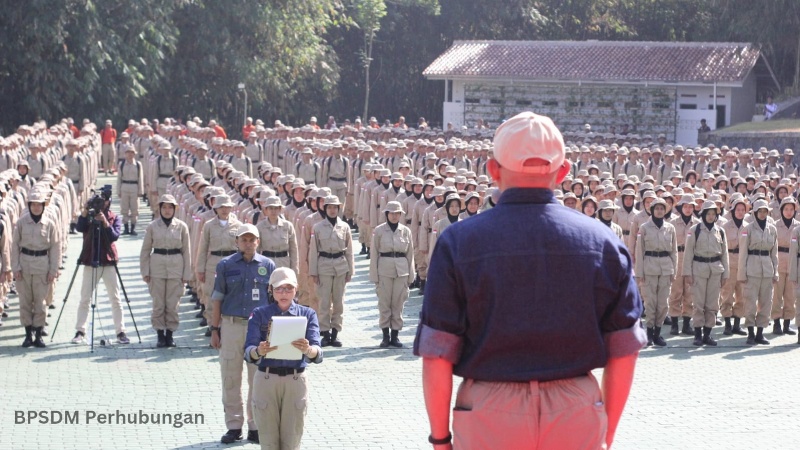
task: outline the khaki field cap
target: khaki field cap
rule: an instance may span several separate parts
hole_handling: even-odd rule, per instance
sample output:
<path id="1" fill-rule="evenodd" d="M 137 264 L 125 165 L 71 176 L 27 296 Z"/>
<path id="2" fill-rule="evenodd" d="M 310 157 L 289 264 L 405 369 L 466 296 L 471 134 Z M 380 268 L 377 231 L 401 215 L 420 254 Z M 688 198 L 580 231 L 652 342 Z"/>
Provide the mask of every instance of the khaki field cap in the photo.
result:
<path id="1" fill-rule="evenodd" d="M 598 206 L 598 210 L 612 209 L 614 210 L 619 209 L 619 205 L 618 207 L 612 200 L 602 200 Z"/>
<path id="2" fill-rule="evenodd" d="M 36 191 L 32 191 L 28 197 L 28 203 L 46 203 L 46 197 L 43 193 Z"/>
<path id="3" fill-rule="evenodd" d="M 383 211 L 385 212 L 392 213 L 402 213 L 405 211 L 403 211 L 401 203 L 397 201 L 389 201 Z"/>
<path id="4" fill-rule="evenodd" d="M 171 204 L 177 207 L 178 205 L 177 201 L 176 200 L 172 195 L 168 194 L 164 194 L 159 197 L 159 202 L 158 200 L 159 205 L 164 204 Z"/>
<path id="5" fill-rule="evenodd" d="M 229 196 L 225 194 L 215 196 L 214 209 L 221 207 L 234 207 L 235 205 Z"/>
<path id="6" fill-rule="evenodd" d="M 263 208 L 264 207 L 283 207 L 283 204 L 281 202 L 280 198 L 276 196 L 271 196 L 266 198 L 265 198 L 262 203 Z"/>
<path id="7" fill-rule="evenodd" d="M 761 209 L 766 209 L 766 210 L 770 211 L 770 209 L 768 204 L 766 200 L 760 199 L 753 204 L 753 206 L 752 211 L 756 212 Z"/>
<path id="8" fill-rule="evenodd" d="M 494 140 L 494 157 L 501 166 L 511 171 L 532 174 L 548 174 L 554 172 L 560 168 L 565 158 L 563 137 L 560 132 L 550 118 L 529 112 L 523 112 L 506 121 L 496 129 Z M 534 165 L 534 159 L 544 160 L 547 165 Z"/>
<path id="9" fill-rule="evenodd" d="M 337 206 L 341 206 L 341 203 L 338 197 L 334 195 L 328 195 L 325 199 L 325 206 L 331 206 L 335 205 Z"/>
<path id="10" fill-rule="evenodd" d="M 287 284 L 296 287 L 298 286 L 297 278 L 293 270 L 289 268 L 283 267 L 274 270 L 270 276 L 269 283 L 273 288 L 279 287 Z"/>
<path id="11" fill-rule="evenodd" d="M 259 237 L 259 233 L 255 225 L 249 224 L 244 224 L 239 227 L 236 237 L 240 237 L 246 234 L 251 234 L 255 236 L 255 237 Z"/>

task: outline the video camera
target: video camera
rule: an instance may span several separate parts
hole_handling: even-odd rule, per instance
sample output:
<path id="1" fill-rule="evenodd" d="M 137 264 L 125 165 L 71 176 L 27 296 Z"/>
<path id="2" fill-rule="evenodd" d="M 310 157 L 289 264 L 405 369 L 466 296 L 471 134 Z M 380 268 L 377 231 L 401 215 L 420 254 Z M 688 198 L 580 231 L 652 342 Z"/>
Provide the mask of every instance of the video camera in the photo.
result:
<path id="1" fill-rule="evenodd" d="M 105 210 L 105 202 L 110 200 L 112 195 L 112 185 L 104 185 L 101 189 L 93 191 L 94 195 L 87 201 L 88 216 L 93 217 Z"/>

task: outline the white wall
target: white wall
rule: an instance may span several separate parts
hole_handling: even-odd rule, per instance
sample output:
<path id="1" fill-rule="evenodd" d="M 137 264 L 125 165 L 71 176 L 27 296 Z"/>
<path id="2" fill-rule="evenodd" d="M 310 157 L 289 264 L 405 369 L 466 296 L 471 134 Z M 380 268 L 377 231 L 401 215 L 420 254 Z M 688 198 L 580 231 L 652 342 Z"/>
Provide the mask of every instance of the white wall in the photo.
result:
<path id="1" fill-rule="evenodd" d="M 679 86 L 677 89 L 677 104 L 679 117 L 681 114 L 680 104 L 693 104 L 697 105 L 697 110 L 712 110 L 714 103 L 713 95 L 714 89 L 713 85 L 705 86 Z M 732 107 L 731 88 L 727 87 L 717 87 L 717 106 L 725 106 L 726 112 L 725 125 L 731 125 L 731 113 Z M 716 112 L 708 122 L 712 129 L 716 129 Z M 699 123 L 696 123 L 695 128 L 699 127 Z M 692 110 L 683 110 L 687 112 Z"/>

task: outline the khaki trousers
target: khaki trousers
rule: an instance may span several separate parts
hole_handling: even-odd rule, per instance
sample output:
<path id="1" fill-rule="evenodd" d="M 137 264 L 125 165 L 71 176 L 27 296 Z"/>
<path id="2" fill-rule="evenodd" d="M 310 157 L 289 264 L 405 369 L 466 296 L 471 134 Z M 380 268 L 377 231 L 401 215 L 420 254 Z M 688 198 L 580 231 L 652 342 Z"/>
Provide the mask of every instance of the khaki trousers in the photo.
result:
<path id="1" fill-rule="evenodd" d="M 598 383 L 592 374 L 580 377 L 544 382 L 533 381 L 520 383 L 465 380 L 459 386 L 453 414 L 453 448 L 457 450 L 482 450 L 487 449 L 524 450 L 589 450 L 604 449 L 607 429 L 607 416 Z"/>
<path id="2" fill-rule="evenodd" d="M 349 193 L 344 197 L 346 197 L 346 201 L 344 203 L 345 207 L 344 208 L 344 216 L 349 219 L 353 217 L 354 213 L 353 200 L 353 194 Z"/>
<path id="3" fill-rule="evenodd" d="M 393 330 L 401 330 L 404 324 L 402 316 L 404 305 L 408 297 L 408 292 L 407 277 L 404 276 L 395 278 L 380 276 L 376 287 L 378 299 L 379 321 L 380 328 L 390 328 Z"/>
<path id="4" fill-rule="evenodd" d="M 119 288 L 117 280 L 116 272 L 113 266 L 101 266 L 96 268 L 96 279 L 92 280 L 93 274 L 93 268 L 90 266 L 83 266 L 83 276 L 81 292 L 81 298 L 78 310 L 76 326 L 76 331 L 80 331 L 86 334 L 86 324 L 88 317 L 90 305 L 98 282 L 102 279 L 104 283 L 111 306 L 112 316 L 115 327 L 116 334 L 126 331 L 122 319 L 122 308 L 119 293 Z"/>
<path id="5" fill-rule="evenodd" d="M 177 331 L 179 324 L 178 308 L 183 289 L 183 284 L 181 279 L 151 278 L 148 286 L 153 302 L 153 308 L 151 316 L 151 321 L 152 325 L 155 330 L 164 330 Z"/>
<path id="6" fill-rule="evenodd" d="M 123 223 L 136 222 L 138 218 L 139 200 L 139 196 L 135 193 L 120 193 L 120 211 L 123 217 Z"/>
<path id="7" fill-rule="evenodd" d="M 331 188 L 332 195 L 336 196 L 342 204 L 339 209 L 340 217 L 343 217 L 345 209 L 348 207 L 347 202 L 347 187 L 340 187 L 338 188 Z"/>
<path id="8" fill-rule="evenodd" d="M 779 278 L 778 283 L 774 286 L 771 313 L 771 320 L 779 319 L 790 320 L 794 318 L 796 314 L 795 304 L 796 298 L 795 291 L 790 282 L 787 282 L 788 273 L 779 273 Z"/>
<path id="9" fill-rule="evenodd" d="M 41 327 L 45 326 L 46 316 L 46 309 L 45 300 L 49 286 L 47 282 L 47 274 L 37 275 L 25 274 L 23 270 L 23 277 L 16 280 L 16 286 L 19 300 L 20 316 L 20 321 L 23 327 L 32 326 L 37 327 Z"/>
<path id="10" fill-rule="evenodd" d="M 319 296 L 319 312 L 318 312 L 320 328 L 321 332 L 329 331 L 334 328 L 342 332 L 343 316 L 343 301 L 345 289 L 345 275 L 334 276 L 330 275 L 319 275 L 320 283 L 318 290 Z"/>
<path id="11" fill-rule="evenodd" d="M 319 316 L 320 312 L 320 299 L 318 290 L 318 286 L 309 275 L 300 275 L 300 279 L 303 280 L 302 284 L 303 288 L 301 304 L 313 308 Z"/>
<path id="12" fill-rule="evenodd" d="M 45 303 L 48 307 L 53 304 L 54 300 L 55 283 L 55 279 L 52 283 L 48 283 L 47 295 L 46 293 L 45 299 Z"/>
<path id="13" fill-rule="evenodd" d="M 748 277 L 747 282 L 744 287 L 745 301 L 745 326 L 752 326 L 764 328 L 768 326 L 769 322 L 769 315 L 771 307 L 773 287 L 772 278 Z"/>
<path id="14" fill-rule="evenodd" d="M 220 359 L 222 383 L 222 398 L 227 429 L 242 429 L 244 422 L 244 405 L 241 392 L 242 382 L 242 365 L 246 365 L 247 373 L 247 385 L 248 385 L 246 406 L 247 414 L 247 425 L 250 430 L 257 430 L 252 409 L 253 379 L 256 369 L 256 365 L 244 362 L 244 346 L 247 330 L 247 318 L 242 318 L 223 315 L 220 324 Z"/>
<path id="15" fill-rule="evenodd" d="M 421 280 L 427 280 L 427 276 L 428 266 L 427 256 L 426 252 L 415 250 L 414 260 L 416 265 L 416 271 L 418 275 Z"/>
<path id="16" fill-rule="evenodd" d="M 730 276 L 726 281 L 721 290 L 720 305 L 720 312 L 722 316 L 726 318 L 732 317 L 743 317 L 744 311 L 744 304 L 743 283 L 737 281 L 738 271 L 738 263 L 732 263 L 736 258 L 730 258 L 731 263 L 729 267 Z"/>
<path id="17" fill-rule="evenodd" d="M 261 450 L 290 450 L 299 449 L 304 427 L 304 422 L 307 410 L 308 394 L 308 382 L 305 372 L 300 374 L 283 376 L 257 371 L 254 376 L 253 387 L 253 410 L 256 424 L 258 428 Z"/>
<path id="18" fill-rule="evenodd" d="M 694 284 L 692 285 L 693 295 L 693 310 L 692 323 L 694 327 L 714 327 L 716 323 L 716 317 L 719 307 L 719 301 L 721 277 L 722 274 L 709 274 L 709 277 L 697 276 L 693 277 Z"/>
<path id="19" fill-rule="evenodd" d="M 676 276 L 676 278 L 672 283 L 669 298 L 669 316 L 674 317 L 682 316 L 683 317 L 691 317 L 693 309 L 692 286 L 687 284 L 683 276 Z M 681 268 L 683 264 L 684 252 L 678 252 L 678 263 L 677 267 Z"/>
<path id="20" fill-rule="evenodd" d="M 113 144 L 102 144 L 101 150 L 102 152 L 102 169 L 106 169 L 111 170 L 114 166 L 116 161 L 116 157 Z"/>
<path id="21" fill-rule="evenodd" d="M 645 304 L 646 320 L 646 328 L 661 327 L 668 313 L 668 307 L 667 300 L 670 294 L 670 276 L 666 275 L 662 276 L 652 275 L 646 275 L 645 280 L 640 287 L 642 296 Z"/>

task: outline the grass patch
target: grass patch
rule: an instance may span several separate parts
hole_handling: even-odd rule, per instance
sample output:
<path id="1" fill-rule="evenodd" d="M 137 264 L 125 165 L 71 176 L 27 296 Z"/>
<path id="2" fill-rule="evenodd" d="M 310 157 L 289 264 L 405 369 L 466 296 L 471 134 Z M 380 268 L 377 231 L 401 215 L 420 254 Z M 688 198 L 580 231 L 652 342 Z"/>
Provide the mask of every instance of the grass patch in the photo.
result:
<path id="1" fill-rule="evenodd" d="M 770 120 L 772 121 L 756 122 L 745 122 L 715 131 L 721 133 L 746 132 L 800 132 L 800 120 Z"/>

